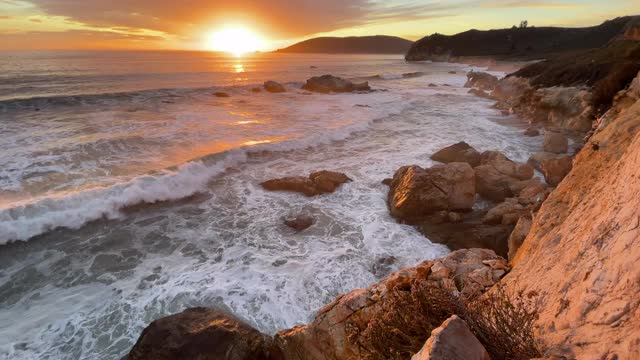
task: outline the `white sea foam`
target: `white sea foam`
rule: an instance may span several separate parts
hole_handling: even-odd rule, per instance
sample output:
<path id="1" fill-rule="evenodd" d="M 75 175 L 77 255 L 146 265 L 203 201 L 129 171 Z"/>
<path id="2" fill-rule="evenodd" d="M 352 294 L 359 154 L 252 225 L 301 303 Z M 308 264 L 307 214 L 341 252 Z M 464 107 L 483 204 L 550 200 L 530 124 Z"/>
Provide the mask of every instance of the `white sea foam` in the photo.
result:
<path id="1" fill-rule="evenodd" d="M 121 179 L 117 184 L 90 190 L 43 195 L 34 200 L 27 199 L 2 210 L 2 216 L 12 222 L 14 232 L 32 226 L 43 231 L 58 226 L 79 227 L 83 229 L 52 232 L 35 241 L 1 247 L 0 260 L 0 356 L 12 359 L 120 359 L 130 348 L 149 321 L 194 306 L 223 307 L 269 334 L 308 321 L 319 308 L 339 294 L 369 285 L 391 271 L 446 254 L 445 246 L 430 243 L 412 227 L 399 224 L 389 215 L 386 202 L 387 188 L 379 182 L 404 164 L 433 165 L 428 156 L 441 147 L 464 140 L 480 150 L 500 149 L 513 159 L 522 160 L 539 148 L 538 139 L 517 137 L 522 131 L 495 123 L 500 112 L 490 108 L 490 102 L 466 94 L 464 74 L 452 75 L 447 73 L 457 65 L 395 63 L 364 72 L 348 58 L 349 70 L 338 75 L 355 78 L 373 74 L 402 74 L 424 71 L 426 76 L 372 81 L 372 86 L 390 91 L 353 95 L 304 95 L 296 93 L 254 95 L 245 89 L 231 91 L 231 98 L 219 99 L 201 93 L 186 103 L 177 102 L 161 108 L 177 118 L 164 117 L 159 122 L 144 104 L 119 123 L 121 113 L 104 113 L 98 120 L 81 118 L 103 132 L 114 128 L 128 135 L 141 129 L 145 139 L 157 140 L 165 148 L 135 141 L 101 153 L 110 163 L 127 155 L 136 161 L 148 158 L 132 156 L 129 145 L 151 146 L 160 158 L 174 142 L 185 147 L 207 144 L 215 128 L 239 144 L 255 139 L 258 144 L 195 159 L 177 167 Z M 310 198 L 291 193 L 264 191 L 258 184 L 269 178 L 305 174 L 320 169 L 343 171 L 355 180 L 332 194 Z M 282 217 L 303 212 L 311 214 L 317 223 L 300 234 L 282 225 Z M 122 213 L 121 208 L 138 203 L 177 199 L 205 190 L 208 196 Z M 117 221 L 86 224 L 88 218 L 115 217 Z M 92 170 L 104 165 L 87 162 L 76 167 Z M 429 83 L 454 85 L 428 88 Z M 299 68 L 308 69 L 308 58 Z M 34 147 L 43 144 L 36 137 Z"/>

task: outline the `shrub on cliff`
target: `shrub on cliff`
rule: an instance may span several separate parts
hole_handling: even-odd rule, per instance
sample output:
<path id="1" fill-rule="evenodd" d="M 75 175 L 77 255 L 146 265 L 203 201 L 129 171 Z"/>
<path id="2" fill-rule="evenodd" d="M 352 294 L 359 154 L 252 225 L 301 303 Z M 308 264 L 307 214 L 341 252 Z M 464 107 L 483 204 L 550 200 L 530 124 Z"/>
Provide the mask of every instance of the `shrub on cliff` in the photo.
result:
<path id="1" fill-rule="evenodd" d="M 584 86 L 592 88 L 593 94 L 591 102 L 598 114 L 605 112 L 611 105 L 613 98 L 617 92 L 624 89 L 633 79 L 640 70 L 640 44 L 636 41 L 615 41 L 605 47 L 583 51 L 574 51 L 551 57 L 547 60 L 529 65 L 510 75 L 529 79 L 531 84 L 536 87 L 571 86 Z"/>
<path id="2" fill-rule="evenodd" d="M 392 290 L 390 301 L 385 305 L 384 315 L 373 320 L 363 332 L 350 334 L 349 340 L 359 339 L 359 345 L 366 360 L 408 359 L 420 350 L 435 328 L 452 315 L 457 315 L 465 320 L 474 334 L 484 346 L 494 360 L 506 359 L 513 360 L 536 358 L 542 355 L 533 333 L 534 323 L 537 318 L 536 294 L 518 294 L 511 296 L 499 287 L 484 295 L 466 299 L 452 295 L 449 291 L 423 283 L 416 282 L 408 289 L 398 289 Z"/>
<path id="3" fill-rule="evenodd" d="M 513 360 L 537 358 L 543 356 L 536 341 L 533 329 L 538 316 L 537 303 L 537 297 L 535 293 L 529 293 L 509 294 L 498 284 L 488 293 L 469 302 L 459 308 L 460 316 L 467 321 L 468 326 L 490 354 L 492 359 L 505 359 Z"/>

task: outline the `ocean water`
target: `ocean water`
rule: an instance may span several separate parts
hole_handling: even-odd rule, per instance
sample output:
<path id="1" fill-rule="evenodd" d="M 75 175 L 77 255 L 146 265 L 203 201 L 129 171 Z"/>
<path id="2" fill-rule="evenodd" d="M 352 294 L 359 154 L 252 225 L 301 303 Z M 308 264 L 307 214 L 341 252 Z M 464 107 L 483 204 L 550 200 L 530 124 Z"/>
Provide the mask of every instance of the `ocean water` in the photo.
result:
<path id="1" fill-rule="evenodd" d="M 520 136 L 525 124 L 492 108 L 492 102 L 469 95 L 463 85 L 471 67 L 453 64 L 405 63 L 401 56 L 255 54 L 244 57 L 185 52 L 24 52 L 0 54 L 0 359 L 120 359 L 151 320 L 197 305 L 224 308 L 269 334 L 308 321 L 319 308 L 339 294 L 371 284 L 392 271 L 447 254 L 445 246 L 431 243 L 410 226 L 398 224 L 389 216 L 386 204 L 387 188 L 380 182 L 406 164 L 434 165 L 429 156 L 439 148 L 464 140 L 481 151 L 497 149 L 522 162 L 541 147 L 538 139 Z M 258 183 L 278 176 L 303 175 L 322 169 L 345 172 L 354 180 L 333 194 L 310 198 L 290 193 L 264 191 Z M 369 82 L 376 91 L 365 94 L 309 94 L 299 89 L 305 79 L 326 73 Z M 312 227 L 298 234 L 281 223 L 284 216 L 309 213 L 317 220 Z M 251 91 L 267 79 L 283 82 L 290 91 L 280 94 Z M 218 91 L 228 92 L 229 98 L 214 97 Z"/>

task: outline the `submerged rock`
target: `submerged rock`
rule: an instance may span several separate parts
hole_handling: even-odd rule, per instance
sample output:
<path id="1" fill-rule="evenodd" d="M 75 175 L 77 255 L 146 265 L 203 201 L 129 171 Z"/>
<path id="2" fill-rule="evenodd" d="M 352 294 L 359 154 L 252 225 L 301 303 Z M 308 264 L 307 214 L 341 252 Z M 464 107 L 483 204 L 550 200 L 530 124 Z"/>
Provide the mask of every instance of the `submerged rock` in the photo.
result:
<path id="1" fill-rule="evenodd" d="M 281 84 L 277 82 L 273 81 L 266 81 L 265 80 L 264 85 L 265 90 L 271 93 L 281 93 L 286 92 L 286 88 Z"/>
<path id="2" fill-rule="evenodd" d="M 531 137 L 535 137 L 540 135 L 540 131 L 535 127 L 530 127 L 525 130 L 524 135 L 527 136 Z"/>
<path id="3" fill-rule="evenodd" d="M 444 148 L 438 151 L 431 156 L 432 160 L 444 163 L 461 162 L 465 162 L 474 167 L 479 165 L 481 160 L 480 153 L 464 141 Z"/>
<path id="4" fill-rule="evenodd" d="M 223 98 L 230 97 L 230 95 L 228 93 L 224 92 L 215 92 L 213 95 L 217 97 Z"/>
<path id="5" fill-rule="evenodd" d="M 312 173 L 309 177 L 295 176 L 269 180 L 259 184 L 265 189 L 271 191 L 289 191 L 302 193 L 309 197 L 327 193 L 332 193 L 342 184 L 352 181 L 349 177 L 342 173 L 327 171 L 319 171 Z"/>
<path id="6" fill-rule="evenodd" d="M 371 90 L 367 82 L 361 83 L 354 83 L 349 80 L 343 78 L 330 75 L 325 75 L 308 79 L 302 88 L 309 91 L 321 93 L 327 93 L 334 92 L 339 93 L 344 92 L 363 91 L 367 91 Z"/>
<path id="7" fill-rule="evenodd" d="M 278 352 L 270 338 L 232 316 L 217 310 L 199 307 L 188 309 L 178 314 L 162 318 L 153 322 L 145 328 L 134 346 L 125 358 L 127 360 L 174 360 L 178 359 L 227 360 L 264 360 L 277 358 Z"/>
<path id="8" fill-rule="evenodd" d="M 469 329 L 465 321 L 454 314 L 439 327 L 431 332 L 431 336 L 420 351 L 411 358 L 411 360 L 490 360 L 490 356 L 484 347 Z"/>
<path id="9" fill-rule="evenodd" d="M 468 210 L 472 208 L 475 198 L 475 186 L 474 171 L 468 163 L 452 163 L 444 165 L 438 165 L 425 169 L 418 166 L 405 166 L 395 172 L 388 196 L 388 202 L 392 216 L 402 220 L 410 220 L 420 218 L 441 210 L 451 211 Z"/>
<path id="10" fill-rule="evenodd" d="M 294 217 L 289 217 L 284 219 L 284 224 L 298 231 L 301 231 L 306 229 L 313 225 L 314 221 L 313 217 L 306 215 L 298 215 Z"/>

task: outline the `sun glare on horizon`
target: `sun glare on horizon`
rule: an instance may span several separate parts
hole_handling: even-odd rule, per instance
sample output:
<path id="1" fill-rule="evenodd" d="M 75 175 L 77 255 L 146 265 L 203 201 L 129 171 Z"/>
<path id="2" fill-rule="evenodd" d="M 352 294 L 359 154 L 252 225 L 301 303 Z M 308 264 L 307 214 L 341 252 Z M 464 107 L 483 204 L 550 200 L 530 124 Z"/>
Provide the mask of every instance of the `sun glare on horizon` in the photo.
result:
<path id="1" fill-rule="evenodd" d="M 263 39 L 253 32 L 243 27 L 229 27 L 222 30 L 212 33 L 209 39 L 209 48 L 214 51 L 220 51 L 230 53 L 239 56 L 251 52 L 263 50 L 265 45 Z"/>

